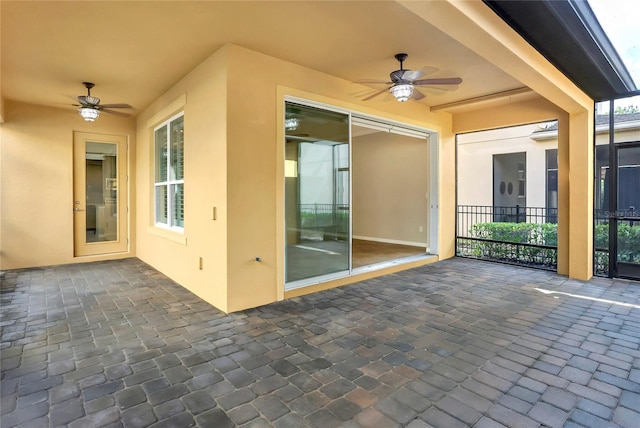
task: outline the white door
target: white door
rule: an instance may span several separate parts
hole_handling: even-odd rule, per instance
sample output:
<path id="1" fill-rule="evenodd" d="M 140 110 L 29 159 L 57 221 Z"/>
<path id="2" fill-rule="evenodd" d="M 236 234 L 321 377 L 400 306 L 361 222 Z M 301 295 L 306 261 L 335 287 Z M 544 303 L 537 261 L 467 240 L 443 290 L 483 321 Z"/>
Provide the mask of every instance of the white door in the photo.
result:
<path id="1" fill-rule="evenodd" d="M 127 137 L 78 132 L 74 132 L 74 199 L 73 203 L 74 223 L 74 256 L 84 256 L 128 251 L 127 195 Z"/>

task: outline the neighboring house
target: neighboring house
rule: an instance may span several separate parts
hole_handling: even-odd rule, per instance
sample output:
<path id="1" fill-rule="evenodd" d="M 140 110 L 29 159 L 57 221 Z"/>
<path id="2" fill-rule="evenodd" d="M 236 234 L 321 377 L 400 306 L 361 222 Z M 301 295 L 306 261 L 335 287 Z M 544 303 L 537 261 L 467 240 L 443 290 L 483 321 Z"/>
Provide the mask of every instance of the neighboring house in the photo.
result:
<path id="1" fill-rule="evenodd" d="M 553 121 L 457 135 L 458 205 L 506 207 L 541 208 L 554 210 L 558 208 L 558 123 Z M 606 210 L 608 206 L 607 196 L 609 163 L 609 115 L 599 114 L 595 118 L 596 147 L 595 152 L 596 171 L 595 200 L 594 209 Z M 624 165 L 620 185 L 621 206 L 633 206 L 640 211 L 640 193 L 636 184 L 640 182 L 640 163 L 634 156 L 623 160 Z M 640 113 L 615 114 L 614 141 L 619 142 L 640 142 Z"/>
<path id="2" fill-rule="evenodd" d="M 456 190 L 456 134 L 552 120 L 558 120 L 558 273 L 585 280 L 593 274 L 593 101 L 633 91 L 623 68 L 608 74 L 590 60 L 606 62 L 615 55 L 610 46 L 572 45 L 577 28 L 569 25 L 577 12 L 566 9 L 565 24 L 543 29 L 549 22 L 536 22 L 537 43 L 560 49 L 552 63 L 532 47 L 536 34 L 521 37 L 508 9 L 515 7 L 554 8 L 558 2 L 407 1 L 403 2 L 1 2 L 3 67 L 0 113 L 0 269 L 10 269 L 137 257 L 225 312 L 238 311 L 455 256 Z M 425 98 L 402 103 L 358 96 L 375 88 L 352 81 L 370 76 L 368 67 L 386 63 L 396 52 L 411 48 L 443 69 L 454 67 L 464 79 L 458 92 L 426 92 Z M 83 122 L 64 95 L 90 72 L 99 79 L 126 86 L 132 97 L 147 93 L 130 119 L 103 114 L 94 122 Z M 548 142 L 529 142 L 533 127 L 517 143 L 545 148 L 526 158 L 498 158 L 497 165 L 517 165 L 511 173 L 512 191 L 527 204 L 545 204 L 545 190 L 529 190 L 538 179 L 520 167 L 534 161 L 542 166 Z M 419 255 L 369 266 L 354 266 L 354 253 L 357 241 L 421 248 Z M 492 188 L 489 150 L 464 168 L 481 189 Z M 492 205 L 491 195 L 479 192 L 468 202 Z M 330 216 L 315 215 L 316 205 L 329 205 Z M 557 65 L 568 57 L 564 48 L 575 63 Z M 151 286 L 140 292 L 154 294 Z"/>

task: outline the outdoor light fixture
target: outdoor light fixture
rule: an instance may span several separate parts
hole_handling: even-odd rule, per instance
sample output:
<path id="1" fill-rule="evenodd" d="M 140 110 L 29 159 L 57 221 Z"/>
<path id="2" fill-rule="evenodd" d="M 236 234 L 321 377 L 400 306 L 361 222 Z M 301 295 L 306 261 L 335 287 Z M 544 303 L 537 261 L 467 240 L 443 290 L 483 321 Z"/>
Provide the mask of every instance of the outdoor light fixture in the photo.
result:
<path id="1" fill-rule="evenodd" d="M 96 118 L 98 118 L 99 114 L 99 110 L 94 108 L 87 107 L 83 107 L 78 109 L 79 114 L 83 117 L 85 121 L 92 122 L 94 122 Z"/>
<path id="2" fill-rule="evenodd" d="M 299 125 L 300 121 L 298 118 L 288 118 L 286 119 L 285 120 L 285 127 L 286 131 L 292 131 L 297 129 Z"/>
<path id="3" fill-rule="evenodd" d="M 412 96 L 414 88 L 412 84 L 396 84 L 390 88 L 390 91 L 396 99 L 400 102 L 404 102 L 408 100 Z"/>

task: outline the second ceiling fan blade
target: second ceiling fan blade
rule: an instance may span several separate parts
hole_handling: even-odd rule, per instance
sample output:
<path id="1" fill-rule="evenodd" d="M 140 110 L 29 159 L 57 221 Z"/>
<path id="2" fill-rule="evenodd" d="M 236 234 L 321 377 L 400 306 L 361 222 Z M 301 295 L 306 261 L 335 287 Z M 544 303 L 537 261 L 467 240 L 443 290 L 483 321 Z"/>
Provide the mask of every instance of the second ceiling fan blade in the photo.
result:
<path id="1" fill-rule="evenodd" d="M 104 108 L 132 108 L 132 106 L 128 104 L 123 103 L 120 103 L 116 104 L 101 104 L 101 107 Z"/>
<path id="2" fill-rule="evenodd" d="M 391 88 L 389 87 L 377 91 L 365 98 L 363 98 L 363 101 L 367 101 L 386 92 Z"/>
<path id="3" fill-rule="evenodd" d="M 426 97 L 425 96 L 425 95 L 420 91 L 416 88 L 414 87 L 412 98 L 415 100 L 420 100 Z"/>
<path id="4" fill-rule="evenodd" d="M 453 78 L 437 78 L 425 79 L 417 80 L 412 83 L 415 85 L 456 85 L 462 83 L 462 79 L 458 77 Z"/>
<path id="5" fill-rule="evenodd" d="M 354 82 L 354 83 L 365 84 L 382 84 L 389 85 L 393 84 L 393 82 L 374 79 L 360 79 L 355 81 Z"/>

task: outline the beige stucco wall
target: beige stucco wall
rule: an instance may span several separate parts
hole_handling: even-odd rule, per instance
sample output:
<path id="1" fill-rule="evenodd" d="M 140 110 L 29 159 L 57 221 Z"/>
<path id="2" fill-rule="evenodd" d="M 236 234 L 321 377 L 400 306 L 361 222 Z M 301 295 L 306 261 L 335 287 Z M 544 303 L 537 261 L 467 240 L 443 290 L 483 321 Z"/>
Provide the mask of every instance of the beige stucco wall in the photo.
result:
<path id="1" fill-rule="evenodd" d="M 137 118 L 137 201 L 139 209 L 136 217 L 138 246 L 137 256 L 204 299 L 223 310 L 227 309 L 226 275 L 227 269 L 226 243 L 227 239 L 227 227 L 226 104 L 227 59 L 224 51 L 220 51 L 206 60 L 162 96 Z M 153 185 L 154 181 L 153 158 L 154 151 L 153 128 L 180 111 L 184 111 L 184 175 L 185 188 L 184 203 L 185 209 L 184 234 L 173 232 L 154 226 Z M 216 220 L 212 219 L 215 206 Z"/>
<path id="2" fill-rule="evenodd" d="M 429 147 L 426 139 L 420 139 L 394 134 L 377 132 L 352 139 L 353 233 L 353 237 L 427 247 L 429 212 L 427 196 L 429 190 Z"/>
<path id="3" fill-rule="evenodd" d="M 352 95 L 361 87 L 350 82 L 233 45 L 227 45 L 212 55 L 141 114 L 137 123 L 137 149 L 138 257 L 147 262 L 220 309 L 229 312 L 273 302 L 284 297 L 284 158 L 283 109 L 285 96 L 293 96 L 438 131 L 451 128 L 451 116 L 445 113 L 430 113 L 426 107 L 415 103 L 362 102 Z M 182 107 L 185 113 L 185 236 L 160 230 L 152 225 L 152 130 L 154 125 L 167 118 Z M 455 205 L 453 198 L 441 209 L 448 210 L 441 218 L 447 232 L 445 254 L 452 256 Z M 440 153 L 453 160 L 455 146 L 452 133 L 441 133 Z M 449 175 L 440 180 L 441 194 L 454 194 L 455 178 Z M 213 222 L 210 214 L 216 206 L 219 218 Z M 203 257 L 203 269 L 199 270 L 199 257 Z"/>
<path id="4" fill-rule="evenodd" d="M 436 131 L 451 128 L 450 115 L 445 113 L 432 114 L 426 107 L 416 103 L 401 103 L 378 101 L 363 102 L 354 95 L 362 86 L 240 47 L 231 45 L 224 48 L 229 58 L 228 90 L 233 96 L 228 99 L 228 144 L 229 226 L 228 269 L 229 311 L 266 303 L 284 297 L 284 164 L 283 108 L 285 96 L 292 96 L 393 120 Z M 452 244 L 454 240 L 453 230 L 455 206 L 451 204 L 445 208 L 451 210 L 451 216 L 443 215 L 443 223 L 450 224 L 451 233 L 448 237 Z M 446 154 L 448 149 L 454 157 L 454 142 L 450 133 L 441 137 L 441 144 L 449 143 L 440 150 Z M 455 181 L 445 179 L 439 183 L 450 193 L 454 193 Z M 259 255 L 263 262 L 257 263 L 252 259 Z"/>
<path id="5" fill-rule="evenodd" d="M 0 269 L 9 269 L 102 260 L 109 258 L 127 257 L 135 255 L 135 242 L 130 242 L 130 251 L 106 256 L 73 257 L 73 131 L 125 136 L 129 139 L 130 147 L 135 147 L 135 129 L 133 120 L 104 114 L 94 123 L 85 122 L 73 108 L 58 109 L 8 101 L 6 102 L 5 121 L 2 125 L 0 145 L 1 158 L 0 165 L 1 176 L 0 185 L 0 229 L 2 233 L 0 261 Z M 130 217 L 135 211 L 135 205 L 130 202 Z M 135 235 L 133 229 L 129 232 L 131 237 Z"/>

